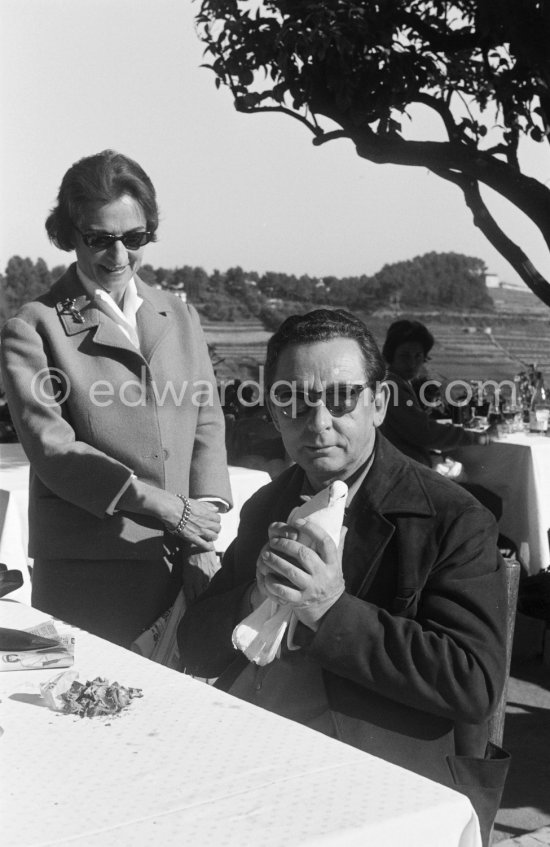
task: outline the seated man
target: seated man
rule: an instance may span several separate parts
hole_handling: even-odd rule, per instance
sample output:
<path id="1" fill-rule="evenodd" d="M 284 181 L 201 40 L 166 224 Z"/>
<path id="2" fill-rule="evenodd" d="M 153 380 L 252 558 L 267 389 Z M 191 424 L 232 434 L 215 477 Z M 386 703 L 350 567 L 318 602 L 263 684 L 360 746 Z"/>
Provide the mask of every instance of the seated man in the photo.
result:
<path id="1" fill-rule="evenodd" d="M 365 324 L 344 312 L 320 310 L 286 320 L 268 343 L 265 379 L 271 413 L 294 465 L 257 493 L 243 506 L 239 531 L 210 587 L 187 612 L 180 626 L 179 643 L 185 671 L 200 677 L 218 677 L 217 685 L 242 698 L 468 794 L 477 810 L 486 839 L 494 816 L 508 762 L 505 754 L 490 745 L 487 759 L 487 721 L 497 705 L 505 674 L 505 589 L 497 554 L 495 520 L 475 499 L 455 485 L 402 455 L 379 434 L 387 403 L 384 363 Z M 280 657 L 262 668 L 252 664 L 232 646 L 232 629 L 267 597 L 293 608 L 299 621 L 293 636 L 297 651 L 284 647 Z M 337 479 L 347 482 L 349 493 L 339 549 L 324 531 L 311 523 L 294 528 L 285 522 L 292 507 Z"/>

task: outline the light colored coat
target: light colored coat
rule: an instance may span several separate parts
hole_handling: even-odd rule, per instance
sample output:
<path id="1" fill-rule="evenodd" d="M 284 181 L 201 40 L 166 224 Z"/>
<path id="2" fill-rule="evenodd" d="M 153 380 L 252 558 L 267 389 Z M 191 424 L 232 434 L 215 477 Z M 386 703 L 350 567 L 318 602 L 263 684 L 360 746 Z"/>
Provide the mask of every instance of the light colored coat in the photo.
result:
<path id="1" fill-rule="evenodd" d="M 214 495 L 231 502 L 224 441 L 224 422 L 207 348 L 196 311 L 174 295 L 151 288 L 136 277 L 137 291 L 143 302 L 137 314 L 141 351 L 132 346 L 112 319 L 85 293 L 73 265 L 46 295 L 25 305 L 3 328 L 1 350 L 3 379 L 10 411 L 21 442 L 31 464 L 29 511 L 29 553 L 32 557 L 90 559 L 155 559 L 162 553 L 163 525 L 151 518 L 121 513 L 108 515 L 106 511 L 131 474 L 154 486 L 193 497 Z"/>

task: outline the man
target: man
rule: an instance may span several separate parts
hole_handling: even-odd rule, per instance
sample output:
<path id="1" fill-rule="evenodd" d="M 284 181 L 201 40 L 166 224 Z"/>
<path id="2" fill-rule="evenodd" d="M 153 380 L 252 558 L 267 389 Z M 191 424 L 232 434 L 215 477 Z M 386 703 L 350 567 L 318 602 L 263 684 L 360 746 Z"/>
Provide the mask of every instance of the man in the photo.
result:
<path id="1" fill-rule="evenodd" d="M 476 807 L 486 839 L 497 807 L 508 762 L 505 756 L 486 759 L 487 721 L 497 704 L 505 675 L 505 591 L 497 556 L 495 520 L 474 498 L 440 476 L 403 456 L 376 431 L 384 419 L 388 398 L 384 366 L 378 348 L 364 324 L 345 312 L 320 310 L 287 319 L 269 342 L 265 373 L 270 411 L 294 465 L 250 499 L 242 511 L 239 532 L 209 588 L 186 614 L 180 628 L 180 649 L 186 671 L 199 677 L 218 677 L 217 685 L 231 693 L 468 794 Z M 253 665 L 231 645 L 232 629 L 267 597 L 291 606 L 299 620 L 293 638 L 300 651 L 283 650 L 280 658 L 263 668 Z M 338 479 L 347 482 L 349 491 L 340 551 L 324 531 L 310 523 L 290 527 L 285 520 L 302 495 L 311 495 Z"/>

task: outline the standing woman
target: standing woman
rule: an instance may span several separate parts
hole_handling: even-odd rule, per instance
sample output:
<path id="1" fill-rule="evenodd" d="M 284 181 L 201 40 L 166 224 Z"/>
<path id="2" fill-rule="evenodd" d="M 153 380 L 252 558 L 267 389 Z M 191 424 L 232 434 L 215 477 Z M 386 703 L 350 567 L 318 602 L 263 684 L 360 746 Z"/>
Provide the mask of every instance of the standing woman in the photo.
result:
<path id="1" fill-rule="evenodd" d="M 48 236 L 61 250 L 76 252 L 76 261 L 45 295 L 27 304 L 3 328 L 1 350 L 3 377 L 8 403 L 21 444 L 30 461 L 29 523 L 29 555 L 33 557 L 32 605 L 115 643 L 127 646 L 171 605 L 182 584 L 182 564 L 196 551 L 211 551 L 220 528 L 219 510 L 230 508 L 231 498 L 224 443 L 224 423 L 207 348 L 196 311 L 173 295 L 147 286 L 137 276 L 147 243 L 156 239 L 158 216 L 155 190 L 148 176 L 136 162 L 111 150 L 79 160 L 64 174 L 56 205 L 46 221 Z"/>

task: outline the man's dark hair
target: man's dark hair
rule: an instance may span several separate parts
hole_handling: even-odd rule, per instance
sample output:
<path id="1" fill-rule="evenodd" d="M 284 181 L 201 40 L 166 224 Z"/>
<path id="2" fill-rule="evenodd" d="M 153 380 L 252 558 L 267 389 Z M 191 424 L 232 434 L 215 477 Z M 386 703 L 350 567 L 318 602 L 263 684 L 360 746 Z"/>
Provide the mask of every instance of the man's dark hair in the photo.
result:
<path id="1" fill-rule="evenodd" d="M 264 375 L 266 389 L 270 389 L 274 381 L 278 359 L 282 351 L 289 346 L 327 341 L 339 338 L 349 338 L 356 341 L 364 359 L 365 373 L 369 387 L 374 390 L 379 382 L 384 379 L 386 372 L 385 364 L 375 340 L 365 324 L 353 315 L 343 310 L 318 309 L 303 315 L 293 315 L 286 319 L 268 342 Z"/>
<path id="2" fill-rule="evenodd" d="M 89 204 L 105 205 L 125 195 L 131 196 L 142 207 L 146 220 L 146 228 L 152 235 L 151 241 L 157 240 L 155 234 L 158 227 L 158 209 L 155 190 L 151 180 L 137 162 L 113 150 L 105 150 L 97 154 L 83 158 L 71 166 L 64 176 L 58 193 L 57 204 L 50 213 L 45 224 L 49 238 L 60 250 L 71 251 L 75 246 L 75 227 L 79 222 L 85 206 Z"/>
<path id="3" fill-rule="evenodd" d="M 412 342 L 419 343 L 422 347 L 426 357 L 434 344 L 434 338 L 425 325 L 420 322 L 403 319 L 392 323 L 388 329 L 385 341 L 382 349 L 382 353 L 387 363 L 391 366 L 397 348 L 402 344 Z"/>

